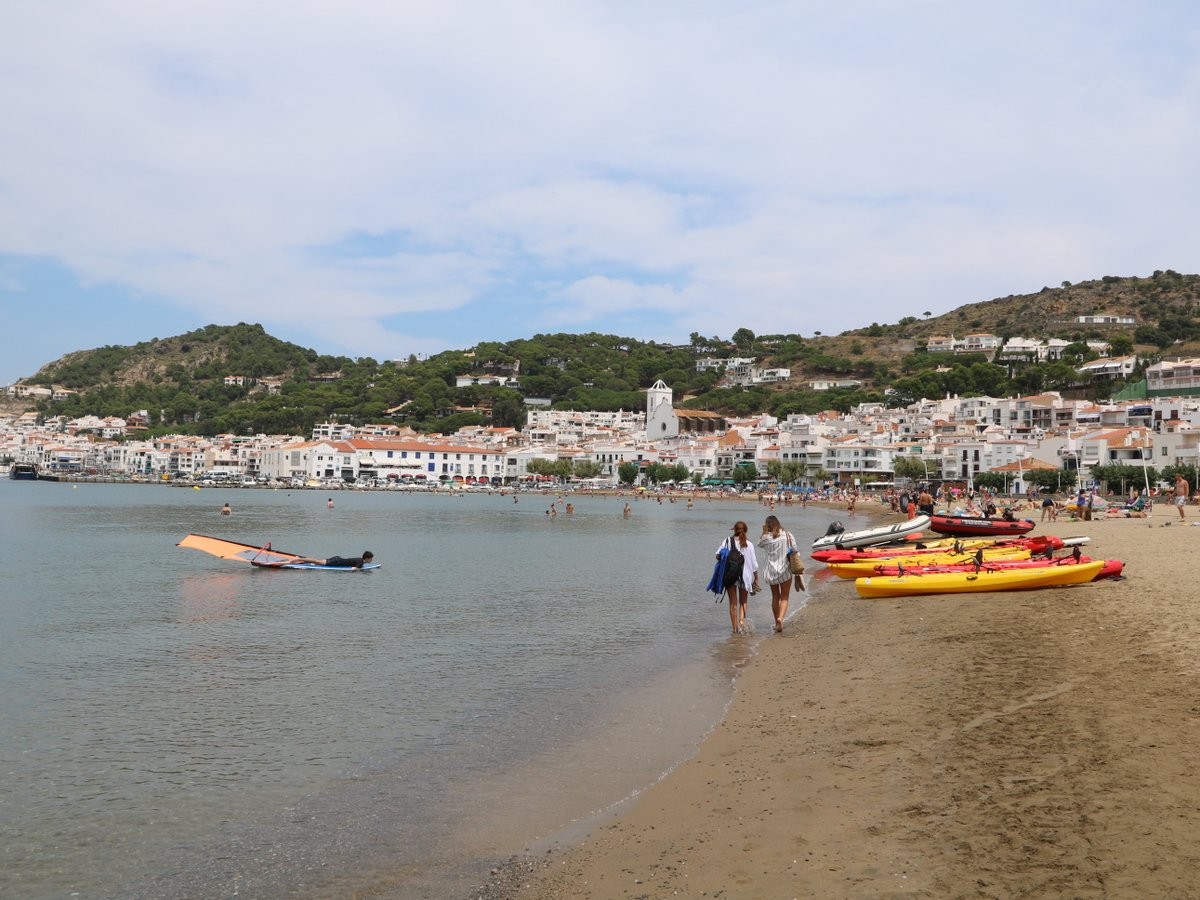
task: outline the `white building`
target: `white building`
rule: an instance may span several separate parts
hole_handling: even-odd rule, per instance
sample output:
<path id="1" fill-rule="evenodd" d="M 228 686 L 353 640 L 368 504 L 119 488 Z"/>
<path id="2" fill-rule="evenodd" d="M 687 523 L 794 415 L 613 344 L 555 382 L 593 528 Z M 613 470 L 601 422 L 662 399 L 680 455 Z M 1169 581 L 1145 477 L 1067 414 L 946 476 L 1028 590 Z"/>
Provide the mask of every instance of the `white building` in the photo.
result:
<path id="1" fill-rule="evenodd" d="M 1127 377 L 1132 374 L 1137 363 L 1137 356 L 1123 356 L 1112 358 L 1102 358 L 1079 366 L 1077 371 L 1081 377 L 1097 379 L 1110 379 Z"/>
<path id="2" fill-rule="evenodd" d="M 837 388 L 858 388 L 862 386 L 862 381 L 853 379 L 819 379 L 808 382 L 808 386 L 812 391 L 821 392 Z"/>
<path id="3" fill-rule="evenodd" d="M 506 453 L 502 447 L 485 447 L 445 443 L 428 443 L 416 441 L 355 439 L 347 442 L 356 452 L 360 471 L 363 477 L 386 477 L 390 472 L 403 477 L 407 471 L 414 475 L 423 474 L 427 480 L 453 481 L 499 483 L 506 475 Z"/>
<path id="4" fill-rule="evenodd" d="M 1194 394 L 1200 391 L 1200 358 L 1184 358 L 1173 360 L 1163 360 L 1147 368 L 1147 390 L 1152 394 L 1168 394 L 1172 392 L 1183 392 Z"/>
<path id="5" fill-rule="evenodd" d="M 823 467 L 835 480 L 844 483 L 862 483 L 893 480 L 894 460 L 897 448 L 893 445 L 876 445 L 854 440 L 830 441 L 825 447 Z"/>
<path id="6" fill-rule="evenodd" d="M 619 480 L 619 468 L 622 464 L 631 463 L 641 466 L 651 458 L 658 459 L 656 451 L 630 443 L 612 443 L 596 442 L 585 447 L 581 459 L 595 462 L 603 468 L 599 477 L 615 483 Z M 683 461 L 684 451 L 680 448 L 680 460 Z"/>
<path id="7" fill-rule="evenodd" d="M 297 478 L 306 480 L 328 478 L 341 480 L 350 477 L 357 478 L 356 452 L 347 442 L 319 440 L 295 443 L 262 451 L 259 457 L 259 472 L 271 479 Z"/>
<path id="8" fill-rule="evenodd" d="M 957 342 L 953 335 L 945 336 L 930 336 L 926 342 L 926 350 L 931 353 L 940 352 L 947 353 L 954 352 L 957 346 L 961 346 L 961 342 Z"/>
<path id="9" fill-rule="evenodd" d="M 717 358 L 708 357 L 697 359 L 695 367 L 697 372 L 702 372 L 714 369 L 725 368 L 727 372 L 742 368 L 748 369 L 754 362 L 754 358 Z"/>
<path id="10" fill-rule="evenodd" d="M 702 437 L 680 444 L 676 449 L 676 459 L 677 463 L 686 467 L 693 475 L 698 474 L 706 478 L 716 478 L 718 473 L 718 452 L 721 448 L 722 436 L 718 435 L 714 435 L 706 437 Z"/>
<path id="11" fill-rule="evenodd" d="M 645 430 L 645 413 L 632 411 L 583 411 L 540 409 L 528 409 L 526 413 L 526 429 L 532 443 L 558 443 L 556 435 L 563 431 L 576 435 L 574 442 L 586 439 L 590 436 L 599 437 L 605 435 L 632 435 Z"/>
<path id="12" fill-rule="evenodd" d="M 543 447 L 524 447 L 510 450 L 505 454 L 504 479 L 505 483 L 514 483 L 528 478 L 532 476 L 528 469 L 528 464 L 534 460 L 542 460 L 548 462 L 555 462 L 558 458 L 558 454 L 554 450 Z"/>
<path id="13" fill-rule="evenodd" d="M 991 353 L 999 349 L 1003 342 L 1001 338 L 995 335 L 986 333 L 967 334 L 963 340 L 961 352 L 968 353 L 978 352 Z"/>
<path id="14" fill-rule="evenodd" d="M 6 391 L 9 396 L 18 399 L 41 400 L 48 400 L 52 398 L 54 392 L 51 388 L 17 382 L 7 387 Z"/>
<path id="15" fill-rule="evenodd" d="M 506 375 L 485 373 L 467 374 L 456 376 L 455 386 L 459 388 L 474 386 L 507 386 L 515 383 L 516 379 Z"/>
<path id="16" fill-rule="evenodd" d="M 646 431 L 647 439 L 653 441 L 679 436 L 679 420 L 673 408 L 673 392 L 660 378 L 647 392 Z"/>

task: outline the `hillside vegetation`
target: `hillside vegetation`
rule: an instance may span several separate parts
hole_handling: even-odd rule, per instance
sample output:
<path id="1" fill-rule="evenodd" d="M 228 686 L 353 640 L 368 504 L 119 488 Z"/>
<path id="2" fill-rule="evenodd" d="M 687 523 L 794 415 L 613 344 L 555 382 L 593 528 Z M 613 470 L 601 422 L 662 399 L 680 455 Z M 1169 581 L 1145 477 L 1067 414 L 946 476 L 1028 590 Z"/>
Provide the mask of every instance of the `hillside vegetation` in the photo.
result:
<path id="1" fill-rule="evenodd" d="M 1191 354 L 1200 342 L 1200 276 L 1165 271 L 1147 278 L 1107 276 L 1098 280 L 971 304 L 937 317 L 924 313 L 831 336 L 759 335 L 741 327 L 728 338 L 691 335 L 688 345 L 672 347 L 609 334 L 548 334 L 394 362 L 330 356 L 270 337 L 260 325 L 208 326 L 180 336 L 72 353 L 40 369 L 27 383 L 63 386 L 79 392 L 64 400 L 39 404 L 43 414 L 123 416 L 145 408 L 155 432 L 234 433 L 306 433 L 315 421 L 334 419 L 356 424 L 393 418 L 422 431 L 451 431 L 465 424 L 522 425 L 527 397 L 546 398 L 557 408 L 589 410 L 641 409 L 645 389 L 660 378 L 672 387 L 681 405 L 732 414 L 812 412 L 870 401 L 899 406 L 929 396 L 985 394 L 1003 396 L 1053 389 L 1100 399 L 1122 383 L 1080 384 L 1075 367 L 1090 357 L 1086 339 L 1111 341 L 1115 353 L 1137 352 L 1144 363 L 1164 353 Z M 962 337 L 978 331 L 1002 336 L 1059 337 L 1073 342 L 1066 359 L 1057 362 L 993 364 L 981 356 L 926 353 L 924 342 L 934 335 Z M 750 387 L 718 387 L 722 371 L 696 372 L 696 359 L 702 357 L 754 357 L 761 366 L 791 368 L 788 382 Z M 454 386 L 461 375 L 511 375 L 517 373 L 519 387 Z M 1134 327 L 1080 325 L 1080 315 L 1132 315 Z M 810 390 L 809 381 L 831 378 L 858 381 L 860 385 L 825 391 Z M 226 376 L 242 376 L 258 383 L 225 385 Z M 258 380 L 275 381 L 277 392 Z"/>

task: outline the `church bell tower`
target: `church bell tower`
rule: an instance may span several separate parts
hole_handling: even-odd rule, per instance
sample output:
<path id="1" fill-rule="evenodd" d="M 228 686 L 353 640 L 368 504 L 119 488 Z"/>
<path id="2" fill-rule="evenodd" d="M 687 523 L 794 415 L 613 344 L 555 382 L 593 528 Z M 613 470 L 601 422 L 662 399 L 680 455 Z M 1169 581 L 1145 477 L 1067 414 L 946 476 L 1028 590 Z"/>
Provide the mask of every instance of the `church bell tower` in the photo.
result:
<path id="1" fill-rule="evenodd" d="M 673 408 L 673 392 L 660 378 L 647 392 L 646 425 L 646 435 L 648 440 L 678 437 L 679 431 L 679 422 Z"/>

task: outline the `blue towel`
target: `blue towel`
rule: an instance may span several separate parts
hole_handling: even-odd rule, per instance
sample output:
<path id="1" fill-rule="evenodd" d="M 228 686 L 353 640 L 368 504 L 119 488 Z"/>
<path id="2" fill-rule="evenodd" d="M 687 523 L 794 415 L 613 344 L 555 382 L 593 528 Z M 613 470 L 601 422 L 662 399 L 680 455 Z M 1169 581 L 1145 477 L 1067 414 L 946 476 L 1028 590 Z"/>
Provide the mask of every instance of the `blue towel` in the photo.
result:
<path id="1" fill-rule="evenodd" d="M 716 561 L 714 565 L 712 576 L 708 585 L 707 590 L 717 595 L 718 599 L 725 594 L 724 581 L 725 570 L 728 554 L 728 547 L 722 547 L 718 552 Z"/>

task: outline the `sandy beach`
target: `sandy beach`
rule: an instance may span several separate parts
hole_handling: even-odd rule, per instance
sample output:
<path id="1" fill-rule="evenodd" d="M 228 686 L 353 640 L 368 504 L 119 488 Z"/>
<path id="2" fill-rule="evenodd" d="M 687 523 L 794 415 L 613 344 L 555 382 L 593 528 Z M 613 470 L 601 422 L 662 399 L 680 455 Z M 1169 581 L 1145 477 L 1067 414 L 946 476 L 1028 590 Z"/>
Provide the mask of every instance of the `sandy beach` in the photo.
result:
<path id="1" fill-rule="evenodd" d="M 1030 592 L 877 600 L 860 599 L 849 582 L 826 585 L 780 636 L 770 636 L 739 679 L 730 711 L 693 757 L 640 797 L 620 817 L 599 823 L 582 845 L 503 867 L 479 897 L 545 898 L 1011 896 L 1200 897 L 1200 645 L 1200 594 L 1189 566 L 1200 538 L 1200 511 L 1192 506 L 1188 525 L 1164 505 L 1151 518 L 1048 523 L 1034 532 L 1090 536 L 1089 555 L 1126 560 L 1125 580 Z"/>

